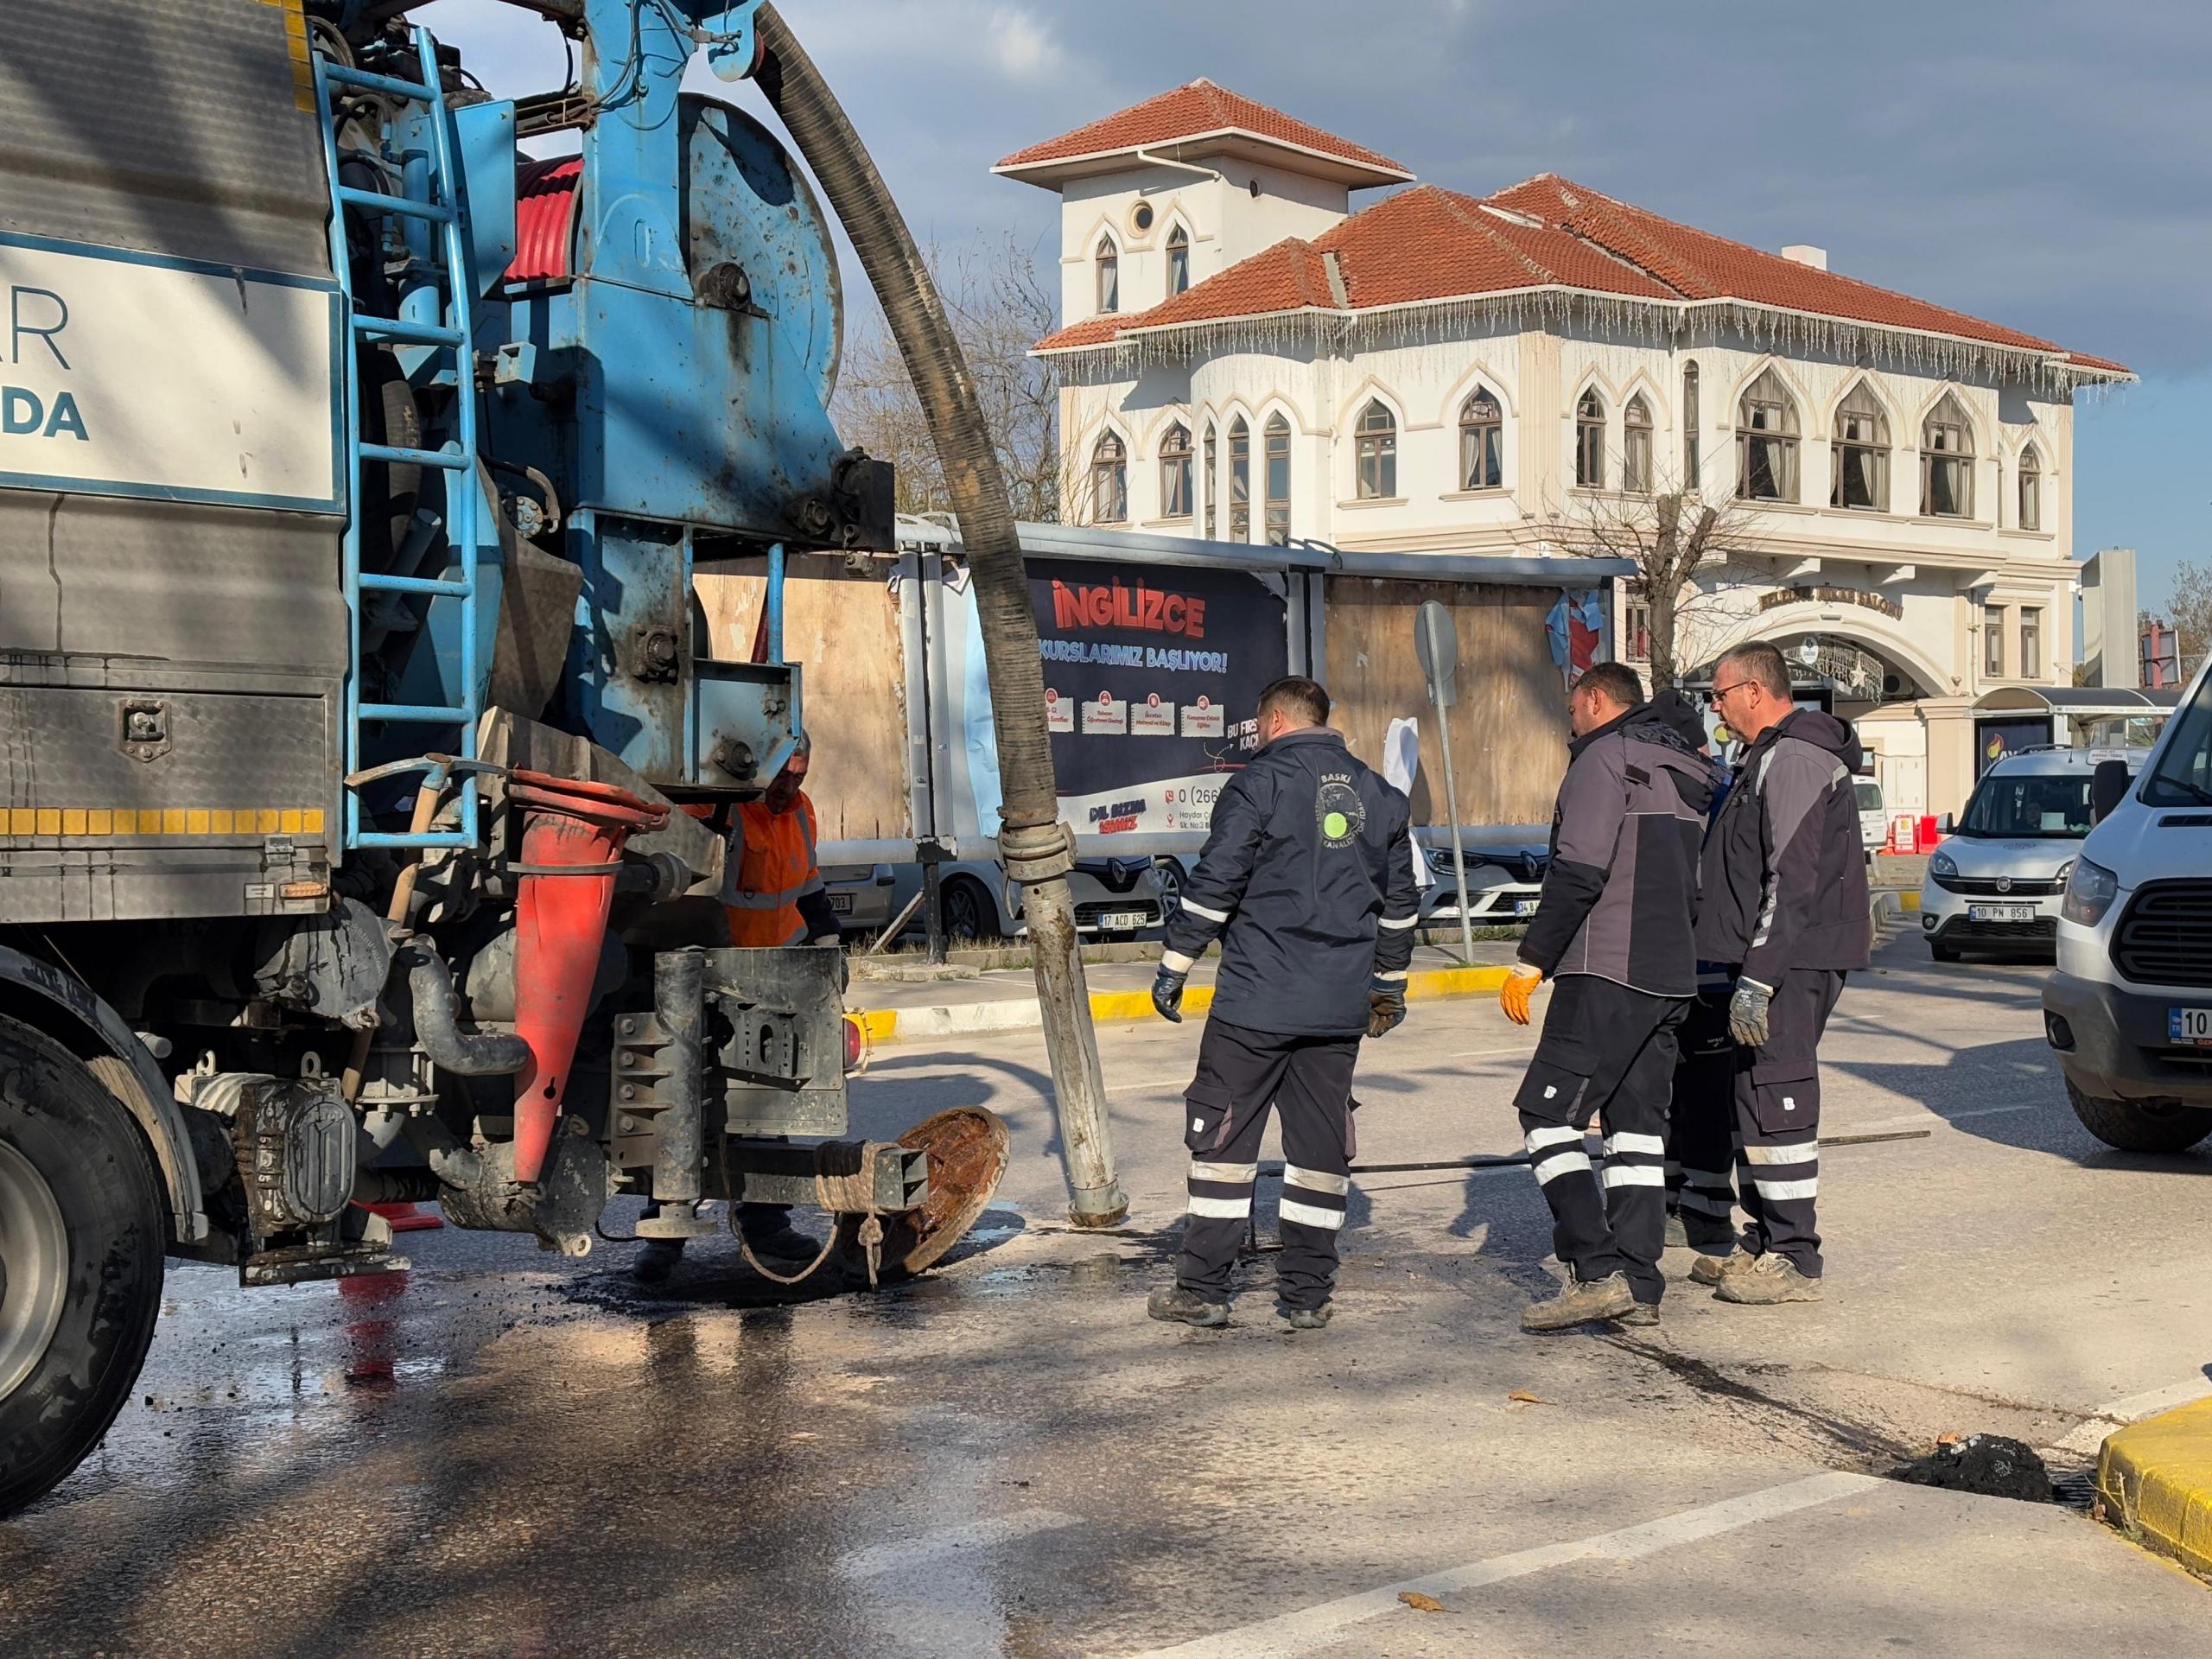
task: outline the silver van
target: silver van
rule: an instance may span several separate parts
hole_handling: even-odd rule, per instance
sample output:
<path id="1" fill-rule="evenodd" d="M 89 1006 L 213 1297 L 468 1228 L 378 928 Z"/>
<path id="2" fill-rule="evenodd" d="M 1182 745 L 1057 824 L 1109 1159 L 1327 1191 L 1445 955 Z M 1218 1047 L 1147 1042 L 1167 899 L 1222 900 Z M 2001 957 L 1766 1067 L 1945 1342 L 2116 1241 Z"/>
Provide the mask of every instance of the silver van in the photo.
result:
<path id="1" fill-rule="evenodd" d="M 1931 855 L 1921 897 L 1921 925 L 1935 961 L 1957 962 L 1962 950 L 2016 951 L 2048 957 L 2055 950 L 2060 902 L 2075 856 L 2092 828 L 2091 782 L 2099 761 L 2123 760 L 2131 775 L 2139 772 L 2146 750 L 2038 748 L 2016 752 L 1996 761 L 1980 779 L 1956 824 Z"/>

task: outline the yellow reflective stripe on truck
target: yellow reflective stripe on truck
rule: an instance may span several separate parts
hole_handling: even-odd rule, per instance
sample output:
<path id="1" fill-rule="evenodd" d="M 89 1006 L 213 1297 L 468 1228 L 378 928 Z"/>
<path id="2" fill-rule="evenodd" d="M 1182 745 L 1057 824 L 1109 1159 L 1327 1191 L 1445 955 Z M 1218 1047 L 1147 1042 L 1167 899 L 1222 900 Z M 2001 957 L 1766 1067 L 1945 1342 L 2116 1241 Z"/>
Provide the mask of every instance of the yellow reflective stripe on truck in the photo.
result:
<path id="1" fill-rule="evenodd" d="M 318 839 L 325 835 L 326 813 L 321 809 L 286 808 L 168 808 L 15 807 L 0 809 L 0 838 L 37 838 L 101 841 L 153 837 L 196 840 L 257 838 L 280 834 Z"/>

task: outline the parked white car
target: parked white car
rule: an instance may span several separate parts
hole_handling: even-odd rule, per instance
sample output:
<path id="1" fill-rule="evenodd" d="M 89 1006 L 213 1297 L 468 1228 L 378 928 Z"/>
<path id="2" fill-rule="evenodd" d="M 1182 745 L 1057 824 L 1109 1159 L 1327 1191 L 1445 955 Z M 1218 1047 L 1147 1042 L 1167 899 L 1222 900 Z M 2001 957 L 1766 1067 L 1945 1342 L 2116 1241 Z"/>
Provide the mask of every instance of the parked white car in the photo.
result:
<path id="1" fill-rule="evenodd" d="M 2123 789 L 2116 766 L 2096 779 L 2095 801 L 2104 812 L 2072 862 L 2057 923 L 2056 967 L 2043 993 L 2047 1039 L 2057 1055 L 2072 1104 L 2084 1126 L 2108 1144 L 2130 1151 L 2177 1152 L 2212 1135 L 2212 671 L 2201 667 L 2186 697 L 2138 773 Z"/>
<path id="2" fill-rule="evenodd" d="M 2023 750 L 1996 761 L 1978 784 L 1955 827 L 1930 857 L 1921 899 L 1922 927 L 1935 960 L 1955 962 L 1964 950 L 2048 953 L 2053 949 L 2067 871 L 2092 826 L 2091 783 L 2099 763 L 2118 760 L 2132 773 L 2141 766 L 2147 751 L 2051 749 Z"/>

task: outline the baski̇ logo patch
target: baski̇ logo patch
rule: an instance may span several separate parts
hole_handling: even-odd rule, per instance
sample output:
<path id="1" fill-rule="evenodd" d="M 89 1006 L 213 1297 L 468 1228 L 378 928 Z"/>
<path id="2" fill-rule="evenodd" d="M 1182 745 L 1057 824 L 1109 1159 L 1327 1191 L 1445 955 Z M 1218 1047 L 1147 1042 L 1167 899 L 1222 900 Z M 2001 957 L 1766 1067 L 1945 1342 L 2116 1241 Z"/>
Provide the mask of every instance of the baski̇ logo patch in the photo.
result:
<path id="1" fill-rule="evenodd" d="M 1359 836 L 1366 820 L 1366 808 L 1348 779 L 1338 775 L 1325 775 L 1317 795 L 1317 822 L 1324 845 L 1333 849 L 1349 846 Z"/>

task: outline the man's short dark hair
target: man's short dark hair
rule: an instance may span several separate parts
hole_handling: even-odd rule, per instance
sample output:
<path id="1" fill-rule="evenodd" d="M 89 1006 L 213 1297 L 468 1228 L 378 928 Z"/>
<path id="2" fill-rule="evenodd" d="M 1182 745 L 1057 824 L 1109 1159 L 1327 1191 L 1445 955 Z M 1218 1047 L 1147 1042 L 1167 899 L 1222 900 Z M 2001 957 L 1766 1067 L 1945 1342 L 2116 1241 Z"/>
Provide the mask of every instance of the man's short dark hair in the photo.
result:
<path id="1" fill-rule="evenodd" d="M 1306 677 L 1290 676 L 1274 681 L 1261 692 L 1256 714 L 1263 720 L 1271 710 L 1278 709 L 1298 725 L 1318 726 L 1326 723 L 1332 707 L 1330 696 L 1318 682 Z"/>
<path id="2" fill-rule="evenodd" d="M 1742 677 L 1757 683 L 1770 695 L 1788 701 L 1792 696 L 1792 685 L 1785 661 L 1779 649 L 1769 641 L 1749 641 L 1724 652 L 1715 665 L 1715 679 L 1719 681 L 1724 671 L 1732 666 Z"/>
<path id="3" fill-rule="evenodd" d="M 1617 661 L 1595 664 L 1585 671 L 1577 683 L 1577 689 L 1596 691 L 1623 709 L 1631 710 L 1642 707 L 1645 701 L 1644 690 L 1639 677 L 1632 669 Z"/>

